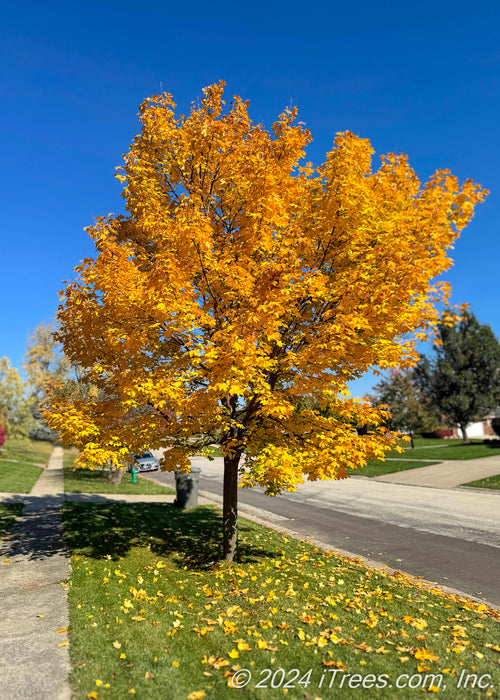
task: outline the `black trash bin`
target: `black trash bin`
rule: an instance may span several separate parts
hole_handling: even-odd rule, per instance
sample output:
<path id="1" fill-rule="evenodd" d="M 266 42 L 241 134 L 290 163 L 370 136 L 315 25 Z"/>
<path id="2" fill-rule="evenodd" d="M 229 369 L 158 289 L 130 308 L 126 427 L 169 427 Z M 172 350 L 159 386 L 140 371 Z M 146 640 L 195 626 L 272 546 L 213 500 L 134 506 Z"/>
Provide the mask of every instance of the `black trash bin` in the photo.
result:
<path id="1" fill-rule="evenodd" d="M 198 505 L 198 491 L 201 469 L 197 467 L 191 467 L 191 471 L 187 473 L 184 473 L 180 471 L 175 471 L 176 492 L 176 497 L 173 505 L 180 508 L 194 507 Z"/>

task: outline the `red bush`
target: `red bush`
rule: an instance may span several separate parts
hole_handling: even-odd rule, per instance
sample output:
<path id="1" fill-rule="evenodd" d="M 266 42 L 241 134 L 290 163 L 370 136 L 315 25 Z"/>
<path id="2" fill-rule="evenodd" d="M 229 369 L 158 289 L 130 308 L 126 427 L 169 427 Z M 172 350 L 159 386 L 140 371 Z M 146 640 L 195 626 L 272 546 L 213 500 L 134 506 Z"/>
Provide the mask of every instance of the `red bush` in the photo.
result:
<path id="1" fill-rule="evenodd" d="M 440 439 L 453 437 L 453 431 L 448 429 L 439 429 L 434 432 L 435 437 Z"/>
<path id="2" fill-rule="evenodd" d="M 5 427 L 1 426 L 0 427 L 0 448 L 5 444 L 7 432 Z"/>

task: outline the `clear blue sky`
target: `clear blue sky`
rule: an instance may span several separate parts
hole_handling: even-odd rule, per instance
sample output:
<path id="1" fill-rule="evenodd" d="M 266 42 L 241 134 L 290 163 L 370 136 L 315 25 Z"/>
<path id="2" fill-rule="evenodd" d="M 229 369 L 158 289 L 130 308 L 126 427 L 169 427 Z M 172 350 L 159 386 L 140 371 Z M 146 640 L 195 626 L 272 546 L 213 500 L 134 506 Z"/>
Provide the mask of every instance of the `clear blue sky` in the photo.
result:
<path id="1" fill-rule="evenodd" d="M 163 90 L 170 92 L 183 112 L 200 96 L 203 87 L 224 78 L 228 92 L 249 99 L 252 118 L 269 126 L 286 105 L 297 105 L 314 138 L 307 157 L 319 164 L 337 132 L 349 129 L 371 140 L 378 156 L 387 151 L 405 152 L 422 180 L 438 168 L 449 168 L 462 179 L 470 177 L 492 191 L 455 247 L 455 266 L 447 276 L 454 288 L 453 303 L 468 302 L 481 322 L 488 322 L 500 336 L 499 300 L 500 143 L 500 5 L 497 1 L 427 0 L 418 3 L 325 1 L 273 3 L 205 2 L 179 3 L 119 0 L 48 2 L 4 3 L 1 21 L 0 92 L 2 96 L 0 180 L 2 197 L 0 263 L 0 294 L 2 314 L 0 352 L 19 367 L 30 329 L 55 315 L 62 281 L 72 277 L 74 266 L 94 252 L 84 229 L 97 216 L 123 210 L 119 184 L 112 175 L 138 128 L 137 110 L 143 98 Z M 370 388 L 370 380 L 359 383 L 359 391 Z"/>

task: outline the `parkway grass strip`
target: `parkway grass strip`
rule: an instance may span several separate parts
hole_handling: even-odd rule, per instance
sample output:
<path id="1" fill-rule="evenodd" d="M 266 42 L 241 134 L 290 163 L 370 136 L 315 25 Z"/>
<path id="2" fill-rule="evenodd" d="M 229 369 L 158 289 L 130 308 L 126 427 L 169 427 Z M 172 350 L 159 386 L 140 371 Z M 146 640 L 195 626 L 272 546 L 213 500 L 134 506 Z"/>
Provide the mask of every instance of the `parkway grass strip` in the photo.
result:
<path id="1" fill-rule="evenodd" d="M 70 592 L 70 650 L 73 667 L 71 680 L 75 698 L 182 698 L 235 698 L 235 684 L 247 679 L 244 698 L 303 698 L 352 697 L 357 682 L 368 683 L 359 692 L 371 698 L 419 698 L 423 689 L 454 700 L 461 695 L 465 672 L 490 679 L 482 697 L 498 697 L 500 682 L 499 613 L 484 606 L 417 585 L 410 578 L 374 570 L 263 526 L 240 519 L 240 561 L 232 565 L 221 564 L 221 512 L 208 506 L 184 511 L 165 505 L 143 505 L 67 503 L 64 508 L 66 543 L 72 554 L 73 577 Z M 420 685 L 391 690 L 404 674 Z M 480 697 L 471 690 L 466 697 Z"/>

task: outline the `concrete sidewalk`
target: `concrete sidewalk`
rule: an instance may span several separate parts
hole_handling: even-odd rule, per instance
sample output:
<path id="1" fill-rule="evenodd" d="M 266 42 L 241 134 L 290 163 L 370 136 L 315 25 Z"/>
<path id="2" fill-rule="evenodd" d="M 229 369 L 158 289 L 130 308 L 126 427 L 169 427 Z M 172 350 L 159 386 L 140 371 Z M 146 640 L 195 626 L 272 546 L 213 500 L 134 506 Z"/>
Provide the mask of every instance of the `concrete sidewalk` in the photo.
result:
<path id="1" fill-rule="evenodd" d="M 402 484 L 440 488 L 454 488 L 470 482 L 500 474 L 500 455 L 467 460 L 447 460 L 435 465 L 421 467 L 374 477 L 374 480 Z"/>
<path id="2" fill-rule="evenodd" d="M 0 605 L 3 613 L 0 619 L 0 698 L 22 700 L 68 700 L 71 696 L 68 680 L 70 669 L 66 630 L 69 624 L 66 587 L 62 584 L 71 576 L 70 556 L 63 550 L 60 507 L 64 501 L 64 492 L 62 468 L 62 448 L 55 447 L 48 466 L 40 476 L 30 494 L 24 497 L 25 508 L 7 537 L 0 543 Z M 10 494 L 12 502 L 20 502 L 15 494 Z"/>

